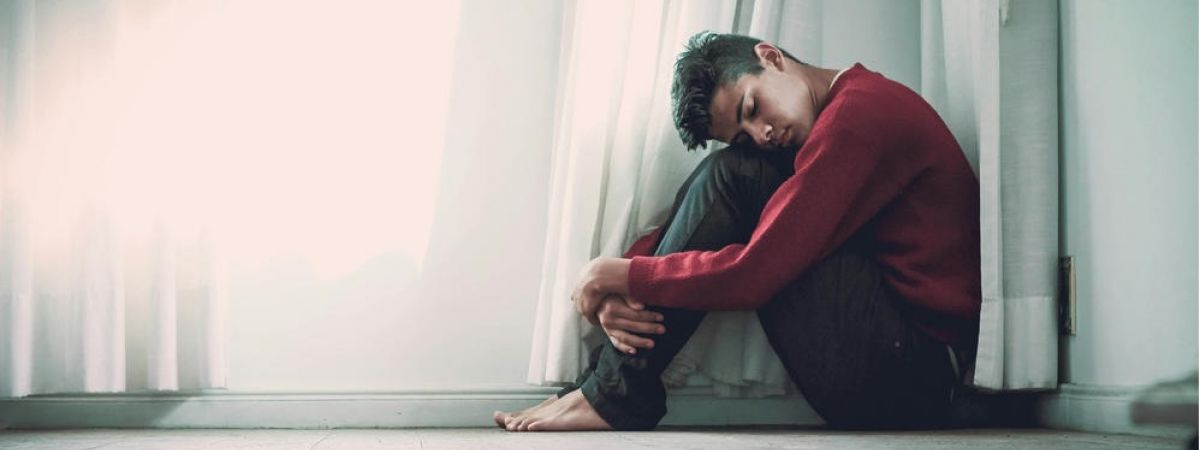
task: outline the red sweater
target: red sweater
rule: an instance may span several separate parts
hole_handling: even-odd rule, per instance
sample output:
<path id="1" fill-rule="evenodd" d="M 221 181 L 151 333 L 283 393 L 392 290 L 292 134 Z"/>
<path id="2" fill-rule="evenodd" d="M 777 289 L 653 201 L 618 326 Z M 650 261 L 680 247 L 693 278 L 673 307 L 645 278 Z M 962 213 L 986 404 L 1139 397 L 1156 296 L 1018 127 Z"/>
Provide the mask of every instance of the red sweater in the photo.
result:
<path id="1" fill-rule="evenodd" d="M 915 92 L 857 64 L 837 78 L 807 140 L 795 158 L 795 174 L 783 183 L 769 200 L 748 243 L 729 245 L 717 251 L 689 251 L 651 258 L 660 231 L 643 238 L 626 254 L 633 257 L 629 273 L 630 295 L 648 304 L 699 310 L 740 310 L 756 308 L 852 237 L 867 247 L 882 269 L 884 280 L 912 308 L 905 308 L 920 329 L 945 343 L 974 342 L 980 309 L 979 183 L 957 142 L 935 111 Z"/>

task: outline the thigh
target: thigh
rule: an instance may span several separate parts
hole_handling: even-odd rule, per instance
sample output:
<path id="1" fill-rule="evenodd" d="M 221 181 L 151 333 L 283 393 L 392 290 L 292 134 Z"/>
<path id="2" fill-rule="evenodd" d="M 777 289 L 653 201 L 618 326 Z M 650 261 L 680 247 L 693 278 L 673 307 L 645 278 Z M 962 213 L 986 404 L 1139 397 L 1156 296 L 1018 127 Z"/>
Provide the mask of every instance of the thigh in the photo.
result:
<path id="1" fill-rule="evenodd" d="M 664 227 L 664 232 L 655 251 L 656 256 L 691 250 L 717 250 L 730 244 L 747 242 L 758 222 L 762 209 L 780 185 L 793 174 L 793 163 L 795 152 L 768 152 L 746 147 L 728 147 L 713 152 L 699 163 L 679 190 Z"/>
<path id="2" fill-rule="evenodd" d="M 880 270 L 874 261 L 854 251 L 843 249 L 817 264 L 758 311 L 759 316 L 770 342 L 796 384 L 814 409 L 832 426 L 850 428 L 918 427 L 939 422 L 949 404 L 950 389 L 955 382 L 945 348 L 912 326 L 902 313 L 898 300 L 883 282 Z"/>

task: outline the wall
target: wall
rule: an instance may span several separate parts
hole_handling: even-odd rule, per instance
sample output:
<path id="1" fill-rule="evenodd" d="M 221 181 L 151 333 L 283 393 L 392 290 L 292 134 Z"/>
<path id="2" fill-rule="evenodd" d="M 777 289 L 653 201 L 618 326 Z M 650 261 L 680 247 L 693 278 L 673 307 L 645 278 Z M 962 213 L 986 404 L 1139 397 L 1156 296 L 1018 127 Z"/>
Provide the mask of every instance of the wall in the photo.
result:
<path id="1" fill-rule="evenodd" d="M 919 92 L 921 88 L 921 5 L 917 0 L 891 1 L 867 0 L 843 0 L 822 2 L 822 65 L 828 68 L 845 68 L 859 62 L 869 69 L 878 72 Z"/>
<path id="2" fill-rule="evenodd" d="M 1061 254 L 1074 256 L 1077 268 L 1078 335 L 1063 339 L 1060 376 L 1063 383 L 1112 386 L 1139 386 L 1181 376 L 1197 367 L 1197 3 L 1187 0 L 1146 2 L 1094 0 L 1061 2 Z"/>

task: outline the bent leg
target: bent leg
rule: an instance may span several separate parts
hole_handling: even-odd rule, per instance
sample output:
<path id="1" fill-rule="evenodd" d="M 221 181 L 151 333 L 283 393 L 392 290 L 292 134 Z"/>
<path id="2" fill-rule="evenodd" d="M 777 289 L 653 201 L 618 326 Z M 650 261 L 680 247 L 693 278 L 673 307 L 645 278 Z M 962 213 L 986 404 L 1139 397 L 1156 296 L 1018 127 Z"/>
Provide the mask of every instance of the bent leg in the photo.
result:
<path id="1" fill-rule="evenodd" d="M 918 428 L 939 426 L 944 421 L 950 402 L 951 389 L 958 381 L 945 346 L 916 329 L 905 316 L 900 300 L 883 281 L 881 269 L 873 260 L 847 245 L 814 266 L 759 310 L 759 317 L 770 342 L 791 377 L 810 404 L 831 426 L 841 428 Z"/>
<path id="2" fill-rule="evenodd" d="M 703 160 L 680 189 L 655 254 L 660 255 L 689 250 L 717 250 L 729 244 L 746 242 L 756 226 L 761 210 L 778 186 L 792 174 L 794 152 L 768 152 L 746 148 L 726 148 L 715 152 Z M 663 314 L 666 333 L 662 335 L 642 335 L 655 341 L 653 349 L 639 349 L 635 356 L 620 352 L 608 342 L 593 352 L 592 363 L 579 388 L 588 402 L 605 421 L 617 430 L 644 430 L 654 428 L 666 413 L 666 392 L 661 380 L 661 375 L 675 355 L 679 352 L 703 319 L 705 312 L 673 308 L 648 307 Z M 568 387 L 559 396 L 571 391 Z"/>

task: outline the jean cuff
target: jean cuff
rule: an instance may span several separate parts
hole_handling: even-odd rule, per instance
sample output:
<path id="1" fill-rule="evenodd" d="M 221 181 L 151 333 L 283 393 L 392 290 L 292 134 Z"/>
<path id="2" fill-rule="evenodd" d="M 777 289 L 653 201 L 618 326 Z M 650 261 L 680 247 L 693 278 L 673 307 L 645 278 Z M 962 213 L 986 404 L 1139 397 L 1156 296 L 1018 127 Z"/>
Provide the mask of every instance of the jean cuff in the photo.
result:
<path id="1" fill-rule="evenodd" d="M 657 424 L 657 420 L 650 421 L 638 417 L 628 411 L 623 410 L 617 403 L 602 393 L 599 383 L 595 377 L 591 377 L 580 386 L 581 392 L 590 405 L 602 419 L 610 425 L 616 431 L 646 431 L 654 429 Z"/>

